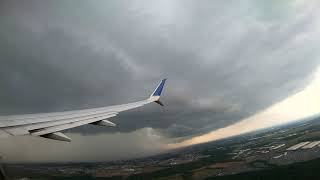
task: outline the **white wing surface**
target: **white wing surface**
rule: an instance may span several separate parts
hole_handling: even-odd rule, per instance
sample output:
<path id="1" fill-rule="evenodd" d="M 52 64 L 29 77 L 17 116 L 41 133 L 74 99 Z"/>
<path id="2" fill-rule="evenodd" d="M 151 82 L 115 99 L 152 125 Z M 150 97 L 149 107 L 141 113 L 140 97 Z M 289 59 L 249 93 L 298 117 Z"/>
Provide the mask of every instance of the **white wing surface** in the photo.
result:
<path id="1" fill-rule="evenodd" d="M 106 119 L 117 116 L 121 112 L 132 109 L 140 107 L 150 103 L 155 102 L 163 106 L 163 105 L 160 101 L 160 97 L 166 81 L 166 79 L 163 79 L 148 99 L 136 102 L 126 104 L 111 106 L 106 107 L 72 111 L 49 113 L 36 114 L 22 115 L 4 116 L 0 116 L 0 137 L 20 136 L 25 135 L 38 136 L 51 139 L 63 141 L 71 141 L 71 139 L 65 135 L 60 132 L 61 131 L 72 128 L 88 124 L 92 124 L 102 126 L 117 126 Z"/>

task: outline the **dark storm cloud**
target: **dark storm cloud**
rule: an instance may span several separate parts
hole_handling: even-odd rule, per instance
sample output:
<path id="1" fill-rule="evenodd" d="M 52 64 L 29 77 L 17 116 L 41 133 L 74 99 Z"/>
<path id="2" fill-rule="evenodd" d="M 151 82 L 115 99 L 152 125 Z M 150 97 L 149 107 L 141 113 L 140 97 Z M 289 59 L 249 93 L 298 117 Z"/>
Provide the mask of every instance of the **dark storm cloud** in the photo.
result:
<path id="1" fill-rule="evenodd" d="M 154 87 L 155 83 L 162 78 L 169 77 L 163 100 L 167 107 L 161 108 L 155 105 L 125 113 L 113 120 L 120 126 L 111 130 L 88 126 L 81 127 L 74 131 L 88 133 L 126 131 L 132 131 L 146 127 L 158 128 L 166 136 L 179 137 L 202 133 L 231 124 L 261 110 L 301 89 L 309 82 L 310 76 L 319 63 L 318 52 L 314 50 L 319 44 L 319 39 L 313 29 L 316 21 L 314 11 L 310 11 L 307 7 L 295 5 L 291 2 L 282 2 L 280 7 L 275 1 L 231 1 L 227 3 L 220 1 L 185 2 L 179 1 L 162 1 L 158 3 L 147 1 L 75 1 L 35 1 L 24 3 L 13 1 L 2 1 L 1 11 L 0 48 L 1 61 L 0 74 L 0 113 L 5 114 L 46 112 L 96 107 L 138 100 L 147 96 Z M 318 3 L 313 3 L 316 10 Z"/>

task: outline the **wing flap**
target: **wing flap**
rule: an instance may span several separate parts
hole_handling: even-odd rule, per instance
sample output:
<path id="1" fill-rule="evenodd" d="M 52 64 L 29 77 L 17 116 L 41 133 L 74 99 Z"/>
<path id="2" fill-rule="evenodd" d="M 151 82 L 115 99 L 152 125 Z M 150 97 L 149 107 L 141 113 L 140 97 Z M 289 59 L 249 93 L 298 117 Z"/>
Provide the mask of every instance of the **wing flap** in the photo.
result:
<path id="1" fill-rule="evenodd" d="M 55 126 L 69 124 L 74 122 L 78 122 L 94 118 L 107 118 L 111 115 L 117 116 L 116 115 L 118 114 L 114 112 L 109 112 L 107 113 L 97 114 L 79 117 L 80 118 L 75 118 L 63 120 L 56 121 L 50 122 L 34 123 L 36 124 L 25 125 L 10 127 L 2 128 L 3 131 L 11 135 L 16 135 L 14 136 L 21 135 L 29 135 L 32 131 Z"/>
<path id="2" fill-rule="evenodd" d="M 52 133 L 57 132 L 64 130 L 73 128 L 87 124 L 88 124 L 99 121 L 109 118 L 117 116 L 113 114 L 111 114 L 111 115 L 99 117 L 96 117 L 81 121 L 73 122 L 66 124 L 50 127 L 37 130 L 33 131 L 31 131 L 31 135 L 36 136 L 40 136 Z"/>
<path id="3" fill-rule="evenodd" d="M 93 118 L 98 117 L 108 117 L 110 115 L 117 115 L 117 113 L 115 112 L 106 112 L 108 113 L 97 114 L 85 116 L 80 117 L 76 118 L 69 119 L 56 121 L 48 122 L 39 123 L 27 125 L 22 126 L 29 131 L 35 130 L 38 129 L 50 127 L 66 124 L 74 122 L 82 121 L 84 120 Z"/>
<path id="4" fill-rule="evenodd" d="M 12 136 L 12 135 L 4 131 L 5 130 L 0 130 L 0 138 L 4 138 L 7 137 Z"/>
<path id="5" fill-rule="evenodd" d="M 6 132 L 9 134 L 14 136 L 29 135 L 30 133 L 30 132 L 22 127 L 9 127 L 11 128 L 6 128 L 2 130 Z"/>

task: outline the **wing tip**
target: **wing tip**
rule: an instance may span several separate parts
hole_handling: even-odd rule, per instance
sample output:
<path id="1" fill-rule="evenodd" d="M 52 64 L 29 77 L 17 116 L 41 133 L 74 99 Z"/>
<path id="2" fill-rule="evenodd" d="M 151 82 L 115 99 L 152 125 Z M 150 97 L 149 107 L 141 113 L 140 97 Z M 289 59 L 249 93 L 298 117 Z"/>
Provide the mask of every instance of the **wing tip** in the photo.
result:
<path id="1" fill-rule="evenodd" d="M 150 97 L 149 99 L 154 102 L 162 106 L 164 106 L 164 104 L 160 101 L 160 97 L 163 91 L 165 84 L 167 80 L 167 78 L 163 79 L 161 81 Z"/>
<path id="2" fill-rule="evenodd" d="M 164 79 L 163 78 L 157 87 L 152 94 L 151 97 L 160 97 L 164 88 L 165 84 L 167 80 L 167 78 Z"/>

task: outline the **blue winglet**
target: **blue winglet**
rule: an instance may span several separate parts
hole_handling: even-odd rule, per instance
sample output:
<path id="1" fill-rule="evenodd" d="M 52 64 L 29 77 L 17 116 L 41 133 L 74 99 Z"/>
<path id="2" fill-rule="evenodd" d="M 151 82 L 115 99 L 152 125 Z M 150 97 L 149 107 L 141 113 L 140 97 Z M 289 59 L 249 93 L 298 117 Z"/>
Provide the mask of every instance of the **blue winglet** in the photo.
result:
<path id="1" fill-rule="evenodd" d="M 159 84 L 150 97 L 150 99 L 156 103 L 162 106 L 164 106 L 164 104 L 160 101 L 160 97 L 162 93 L 165 83 L 167 79 L 163 79 Z"/>
<path id="2" fill-rule="evenodd" d="M 155 90 L 151 96 L 161 96 L 161 94 L 163 90 L 165 83 L 167 79 L 163 79 L 159 84 L 158 86 Z"/>

